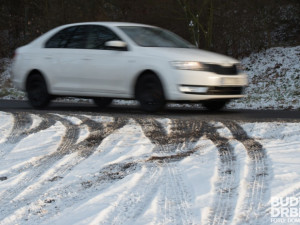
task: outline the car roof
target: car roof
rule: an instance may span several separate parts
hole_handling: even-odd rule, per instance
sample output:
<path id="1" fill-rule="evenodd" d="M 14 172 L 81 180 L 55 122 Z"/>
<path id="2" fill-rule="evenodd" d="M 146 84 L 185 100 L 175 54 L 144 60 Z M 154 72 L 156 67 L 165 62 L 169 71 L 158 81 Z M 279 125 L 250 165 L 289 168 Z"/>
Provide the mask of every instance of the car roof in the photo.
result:
<path id="1" fill-rule="evenodd" d="M 122 26 L 143 26 L 152 27 L 154 26 L 139 23 L 125 22 L 118 22 L 106 21 L 104 22 L 87 22 L 75 23 L 63 25 L 63 26 L 67 26 L 82 25 L 98 25 L 115 26 L 113 27 Z"/>
<path id="2" fill-rule="evenodd" d="M 62 25 L 52 29 L 42 35 L 27 45 L 35 46 L 39 46 L 48 38 L 54 34 L 58 31 L 65 28 L 73 26 L 84 25 L 101 25 L 109 27 L 128 26 L 132 26 L 151 27 L 156 27 L 154 26 L 144 24 L 127 22 L 114 22 L 106 21 L 104 22 L 85 22 L 66 24 Z"/>

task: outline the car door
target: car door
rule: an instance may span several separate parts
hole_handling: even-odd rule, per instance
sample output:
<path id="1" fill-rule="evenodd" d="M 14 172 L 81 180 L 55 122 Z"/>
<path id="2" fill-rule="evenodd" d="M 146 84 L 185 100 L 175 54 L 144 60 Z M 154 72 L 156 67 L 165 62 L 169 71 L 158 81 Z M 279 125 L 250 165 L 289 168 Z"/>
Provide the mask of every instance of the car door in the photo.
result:
<path id="1" fill-rule="evenodd" d="M 89 25 L 79 25 L 81 26 L 76 26 L 76 30 L 73 32 L 72 36 L 67 39 L 65 44 L 59 53 L 58 57 L 60 74 L 59 75 L 60 84 L 57 85 L 61 92 L 66 92 L 70 94 L 77 95 L 81 95 L 81 91 L 82 93 L 88 86 L 87 81 L 84 76 L 88 71 L 88 67 L 87 67 L 85 62 L 86 58 L 85 51 L 89 29 Z"/>
<path id="2" fill-rule="evenodd" d="M 113 49 L 104 45 L 108 41 L 117 40 L 121 40 L 112 30 L 107 27 L 98 25 L 92 25 L 89 29 L 87 44 L 82 60 L 85 70 L 81 75 L 84 78 L 86 87 L 81 91 L 86 92 L 92 92 L 87 94 L 91 95 L 93 94 L 97 96 L 126 97 L 130 97 L 130 85 L 133 75 L 133 57 L 132 52 L 127 49 Z"/>
<path id="3" fill-rule="evenodd" d="M 65 47 L 69 40 L 73 37 L 74 33 L 79 26 L 72 26 L 63 29 L 59 31 L 55 34 L 46 42 L 42 53 L 43 53 L 40 60 L 44 60 L 41 64 L 43 73 L 46 73 L 47 77 L 51 84 L 51 88 L 55 94 L 66 90 L 66 88 L 70 89 L 70 75 L 67 73 L 68 69 L 67 65 L 62 64 L 70 55 Z"/>

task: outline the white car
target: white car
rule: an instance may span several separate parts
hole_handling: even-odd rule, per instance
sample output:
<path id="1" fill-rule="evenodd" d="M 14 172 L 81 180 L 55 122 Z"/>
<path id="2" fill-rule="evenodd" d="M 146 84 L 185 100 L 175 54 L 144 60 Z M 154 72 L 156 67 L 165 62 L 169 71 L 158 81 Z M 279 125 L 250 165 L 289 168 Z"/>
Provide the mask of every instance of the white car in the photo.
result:
<path id="1" fill-rule="evenodd" d="M 152 112 L 162 109 L 166 102 L 200 102 L 210 110 L 218 110 L 225 106 L 230 100 L 243 97 L 243 89 L 248 83 L 247 75 L 242 71 L 238 61 L 229 57 L 206 51 L 200 50 L 186 41 L 169 31 L 153 26 L 131 23 L 101 22 L 90 22 L 65 25 L 51 30 L 27 45 L 16 49 L 13 65 L 13 81 L 16 87 L 27 92 L 28 99 L 32 106 L 39 109 L 47 106 L 54 97 L 69 96 L 92 98 L 99 107 L 109 106 L 113 99 L 138 99 L 143 110 Z"/>

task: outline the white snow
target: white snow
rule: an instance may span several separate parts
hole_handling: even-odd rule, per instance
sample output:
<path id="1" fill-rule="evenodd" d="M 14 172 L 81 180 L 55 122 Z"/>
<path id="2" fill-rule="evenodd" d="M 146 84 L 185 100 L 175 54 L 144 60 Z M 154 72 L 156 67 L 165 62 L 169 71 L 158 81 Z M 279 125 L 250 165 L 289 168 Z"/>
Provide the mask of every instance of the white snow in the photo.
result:
<path id="1" fill-rule="evenodd" d="M 287 196 L 293 194 L 294 191 L 300 191 L 300 175 L 299 171 L 300 157 L 300 123 L 256 123 L 254 124 L 245 124 L 244 127 L 255 139 L 261 139 L 260 143 L 268 150 L 268 156 L 272 165 L 273 177 L 272 183 L 274 186 L 271 191 L 271 196 L 275 197 L 280 196 Z"/>
<path id="2" fill-rule="evenodd" d="M 235 102 L 231 103 L 229 107 L 236 108 L 265 109 L 269 108 L 274 109 L 299 109 L 300 107 L 300 46 L 294 47 L 278 47 L 265 50 L 258 53 L 254 53 L 247 57 L 241 60 L 241 62 L 245 70 L 249 77 L 249 86 L 246 90 L 247 98 L 240 100 L 236 100 Z"/>
<path id="3" fill-rule="evenodd" d="M 157 154 L 157 146 L 144 133 L 142 126 L 130 118 L 125 125 L 111 133 L 95 149 L 91 155 L 83 156 L 70 145 L 72 151 L 59 154 L 58 150 L 62 151 L 61 145 L 68 130 L 60 121 L 46 129 L 38 131 L 5 148 L 7 152 L 2 153 L 0 168 L 0 225 L 21 224 L 136 224 L 140 225 L 147 224 L 259 224 L 263 225 L 272 224 L 270 213 L 272 208 L 271 201 L 272 197 L 300 197 L 300 123 L 275 122 L 237 123 L 248 137 L 247 141 L 236 138 L 229 124 L 219 122 L 209 122 L 208 126 L 215 128 L 217 132 L 217 141 L 210 140 L 209 135 L 204 135 L 193 145 L 197 152 L 177 160 L 151 160 L 151 157 L 174 155 L 170 152 L 162 146 L 163 154 Z M 61 118 L 67 119 L 81 130 L 72 144 L 78 145 L 89 137 L 88 129 L 83 123 L 82 116 L 100 122 L 104 125 L 113 123 L 115 119 L 108 117 L 83 115 L 80 117 L 55 114 Z M 4 136 L 0 145 L 7 145 L 6 140 L 12 129 L 13 119 L 10 113 L 0 112 L 0 129 Z M 168 136 L 172 133 L 174 120 L 163 118 L 156 118 Z M 34 125 L 31 129 L 36 128 L 44 118 L 36 115 L 31 115 Z M 253 153 L 253 158 L 248 149 L 252 142 L 252 148 L 261 144 L 263 149 Z M 218 150 L 218 140 L 232 150 Z M 185 147 L 179 151 L 174 151 L 180 153 L 185 152 Z M 185 143 L 186 148 L 191 145 Z"/>
<path id="4" fill-rule="evenodd" d="M 11 146 L 10 152 L 2 156 L 2 160 L 0 166 L 0 175 L 5 174 L 12 169 L 15 170 L 22 170 L 22 167 L 26 167 L 28 164 L 32 164 L 42 156 L 49 154 L 55 151 L 60 143 L 62 137 L 65 131 L 65 127 L 58 122 L 53 126 L 45 130 L 39 132 L 35 134 L 32 134 L 28 136 L 15 145 L 10 144 L 8 143 L 4 143 L 0 144 L 0 148 L 6 145 Z M 1 118 L 3 113 L 5 115 L 6 114 L 1 112 Z"/>
<path id="5" fill-rule="evenodd" d="M 8 113 L 3 112 L 1 115 L 0 120 L 0 144 L 4 142 L 7 138 L 9 135 L 12 129 L 13 125 L 13 117 Z"/>

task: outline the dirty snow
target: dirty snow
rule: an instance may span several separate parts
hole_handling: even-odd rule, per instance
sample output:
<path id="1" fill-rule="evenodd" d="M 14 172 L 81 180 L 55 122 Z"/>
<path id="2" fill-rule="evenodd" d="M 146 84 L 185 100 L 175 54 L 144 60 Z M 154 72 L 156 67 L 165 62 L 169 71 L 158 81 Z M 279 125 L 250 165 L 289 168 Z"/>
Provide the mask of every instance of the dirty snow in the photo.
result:
<path id="1" fill-rule="evenodd" d="M 1 157 L 0 172 L 0 225 L 21 224 L 140 224 L 258 224 L 262 225 L 273 224 L 270 212 L 272 208 L 271 201 L 272 197 L 300 197 L 300 123 L 272 122 L 253 123 L 226 121 L 182 121 L 165 118 L 149 119 L 129 119 L 121 120 L 112 117 L 77 115 L 14 113 L 0 112 L 0 153 Z M 290 218 L 283 217 L 286 221 Z"/>

